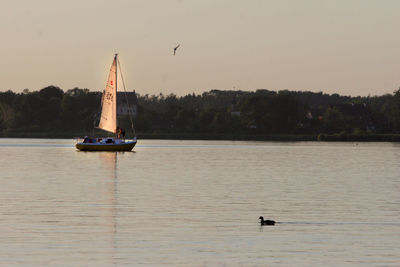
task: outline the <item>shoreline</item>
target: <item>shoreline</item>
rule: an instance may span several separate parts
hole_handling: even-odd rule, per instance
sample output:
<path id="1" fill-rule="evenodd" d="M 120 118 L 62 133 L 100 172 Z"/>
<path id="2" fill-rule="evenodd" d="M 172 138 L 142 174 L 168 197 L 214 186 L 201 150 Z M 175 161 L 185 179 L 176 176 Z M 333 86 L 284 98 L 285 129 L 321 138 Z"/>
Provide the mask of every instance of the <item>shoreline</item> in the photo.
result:
<path id="1" fill-rule="evenodd" d="M 209 140 L 254 141 L 272 141 L 289 142 L 312 141 L 359 142 L 400 142 L 400 134 L 348 134 L 344 133 L 334 134 L 300 134 L 296 135 L 282 134 L 270 134 L 266 135 L 258 134 L 195 134 L 161 133 L 154 134 L 144 133 L 138 133 L 137 135 L 138 139 L 185 140 Z M 56 132 L 36 133 L 17 132 L 12 134 L 8 133 L 1 133 L 0 138 L 27 138 L 66 139 L 73 139 L 87 135 L 87 133 L 60 133 Z M 95 132 L 93 136 L 108 137 L 102 132 Z M 132 136 L 127 135 L 126 139 L 132 138 Z"/>

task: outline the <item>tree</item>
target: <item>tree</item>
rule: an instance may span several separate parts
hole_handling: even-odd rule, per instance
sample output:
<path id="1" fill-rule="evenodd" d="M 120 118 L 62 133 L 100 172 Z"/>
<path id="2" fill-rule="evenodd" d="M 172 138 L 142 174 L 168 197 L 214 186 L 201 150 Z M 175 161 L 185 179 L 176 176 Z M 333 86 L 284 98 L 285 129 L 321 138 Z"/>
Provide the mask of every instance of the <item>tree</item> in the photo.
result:
<path id="1" fill-rule="evenodd" d="M 14 127 L 15 121 L 15 110 L 7 104 L 5 103 L 0 103 L 0 130 L 10 130 Z"/>
<path id="2" fill-rule="evenodd" d="M 47 129 L 58 127 L 59 123 L 54 122 L 59 118 L 61 110 L 61 104 L 64 93 L 60 88 L 53 86 L 49 86 L 39 91 L 38 98 L 39 96 L 39 105 L 37 119 L 39 124 L 43 126 Z"/>
<path id="3" fill-rule="evenodd" d="M 394 95 L 392 107 L 392 121 L 394 129 L 396 132 L 400 132 L 400 86 L 399 89 L 394 92 Z"/>
<path id="4" fill-rule="evenodd" d="M 93 129 L 94 125 L 99 121 L 100 103 L 101 97 L 100 93 L 96 92 L 91 92 L 87 89 L 74 88 L 69 90 L 64 95 L 61 104 L 61 118 L 63 122 L 64 129 L 79 131 L 87 131 Z"/>
<path id="5" fill-rule="evenodd" d="M 337 108 L 333 107 L 334 108 L 329 108 L 325 113 L 323 117 L 324 126 L 324 131 L 329 134 L 341 132 L 345 130 L 345 125 L 346 125 L 344 116 L 343 115 Z"/>

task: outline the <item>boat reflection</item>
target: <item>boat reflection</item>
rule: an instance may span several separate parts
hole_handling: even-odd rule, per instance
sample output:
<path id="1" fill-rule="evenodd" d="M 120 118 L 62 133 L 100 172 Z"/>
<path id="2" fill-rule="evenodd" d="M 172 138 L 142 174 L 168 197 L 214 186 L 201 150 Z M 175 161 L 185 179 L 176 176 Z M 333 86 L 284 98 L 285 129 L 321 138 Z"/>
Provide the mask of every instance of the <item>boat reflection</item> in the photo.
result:
<path id="1" fill-rule="evenodd" d="M 118 265 L 115 261 L 115 254 L 117 254 L 117 243 L 116 239 L 117 233 L 117 216 L 118 194 L 117 190 L 118 188 L 117 165 L 117 152 L 102 152 L 98 154 L 101 164 L 104 168 L 104 178 L 106 187 L 105 188 L 105 197 L 101 215 L 105 226 L 104 234 L 110 237 L 110 247 L 112 247 L 113 251 L 110 255 L 110 263 L 114 265 Z"/>

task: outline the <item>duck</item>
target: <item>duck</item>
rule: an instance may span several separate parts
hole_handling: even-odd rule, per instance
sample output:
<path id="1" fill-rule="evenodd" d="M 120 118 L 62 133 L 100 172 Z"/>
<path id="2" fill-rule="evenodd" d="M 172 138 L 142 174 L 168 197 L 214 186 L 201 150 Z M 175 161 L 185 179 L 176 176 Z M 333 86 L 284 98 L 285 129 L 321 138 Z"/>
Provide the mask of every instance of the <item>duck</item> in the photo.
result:
<path id="1" fill-rule="evenodd" d="M 263 216 L 260 216 L 259 219 L 260 221 L 261 219 L 260 224 L 263 225 L 275 225 L 275 221 L 273 220 L 264 220 Z"/>

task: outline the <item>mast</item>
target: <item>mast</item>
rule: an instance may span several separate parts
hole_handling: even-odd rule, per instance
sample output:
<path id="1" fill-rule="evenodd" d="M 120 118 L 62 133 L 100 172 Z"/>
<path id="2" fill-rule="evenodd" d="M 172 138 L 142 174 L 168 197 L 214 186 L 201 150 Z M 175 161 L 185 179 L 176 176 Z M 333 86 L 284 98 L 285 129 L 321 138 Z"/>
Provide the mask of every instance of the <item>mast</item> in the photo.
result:
<path id="1" fill-rule="evenodd" d="M 117 93 L 117 64 L 118 66 L 117 62 L 117 58 L 118 54 L 116 52 L 115 56 L 115 60 L 114 58 L 115 62 L 115 90 Z"/>
<path id="2" fill-rule="evenodd" d="M 118 63 L 117 59 L 118 53 L 115 53 L 115 59 L 114 57 L 115 63 L 115 108 L 116 120 L 116 124 L 118 128 L 119 126 L 118 127 L 118 122 L 117 109 L 118 111 L 117 102 L 118 102 L 117 99 L 117 85 L 118 81 L 117 76 L 118 69 L 117 68 Z M 116 129 L 116 137 L 118 136 L 118 132 Z"/>

